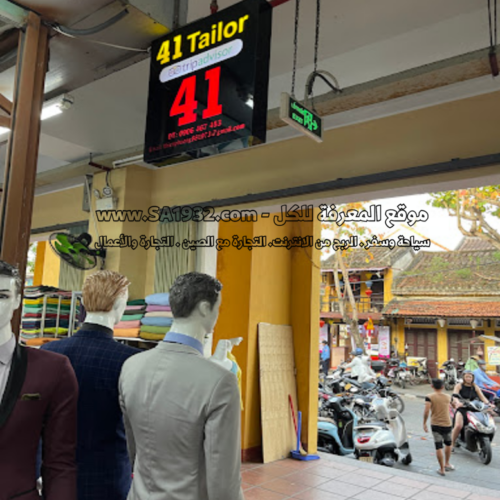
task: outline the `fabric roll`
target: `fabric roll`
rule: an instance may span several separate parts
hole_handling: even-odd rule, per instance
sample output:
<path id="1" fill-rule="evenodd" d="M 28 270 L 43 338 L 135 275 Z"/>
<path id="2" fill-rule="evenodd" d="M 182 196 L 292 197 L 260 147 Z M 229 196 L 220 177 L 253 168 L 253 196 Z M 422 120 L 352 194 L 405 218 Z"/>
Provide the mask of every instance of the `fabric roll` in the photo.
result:
<path id="1" fill-rule="evenodd" d="M 126 315 L 122 316 L 121 321 L 124 322 L 133 321 L 137 321 L 142 319 L 144 315 L 142 314 L 137 314 L 133 315 Z"/>
<path id="2" fill-rule="evenodd" d="M 143 316 L 148 318 L 155 317 L 173 318 L 173 315 L 171 311 L 162 311 L 158 312 L 148 312 Z"/>
<path id="3" fill-rule="evenodd" d="M 147 296 L 145 300 L 148 305 L 154 305 L 167 306 L 170 304 L 169 301 L 169 294 L 167 293 L 158 293 Z"/>
<path id="4" fill-rule="evenodd" d="M 36 305 L 43 304 L 44 300 L 42 299 L 44 298 L 34 299 L 28 298 L 30 299 L 24 299 L 24 303 L 27 305 Z M 47 304 L 55 304 L 55 305 L 59 304 L 59 300 L 56 298 L 48 298 L 46 301 Z M 63 299 L 61 301 L 61 305 L 71 305 L 71 300 Z"/>
<path id="5" fill-rule="evenodd" d="M 139 337 L 145 340 L 148 340 L 161 342 L 163 340 L 164 336 L 164 334 L 158 334 L 146 332 L 141 332 Z"/>
<path id="6" fill-rule="evenodd" d="M 31 339 L 28 338 L 23 340 L 26 345 L 32 347 L 36 347 L 41 346 L 50 342 L 59 340 L 60 339 L 52 338 L 48 338 L 43 337 L 39 338 L 35 338 Z"/>
<path id="7" fill-rule="evenodd" d="M 171 326 L 173 322 L 173 318 L 163 317 L 144 317 L 140 320 L 142 325 L 151 326 L 158 326 L 160 327 Z"/>
<path id="8" fill-rule="evenodd" d="M 145 304 L 143 305 L 127 305 L 125 310 L 128 311 L 134 312 L 135 311 L 140 311 L 145 310 L 146 306 Z"/>
<path id="9" fill-rule="evenodd" d="M 136 328 L 140 328 L 141 324 L 139 320 L 135 321 L 121 321 L 117 324 L 116 324 L 114 328 L 117 329 L 125 329 Z"/>
<path id="10" fill-rule="evenodd" d="M 42 313 L 25 313 L 22 318 L 32 319 L 36 320 L 37 319 L 41 319 L 42 317 Z M 45 316 L 46 319 L 57 318 L 57 313 L 46 313 Z M 69 320 L 70 316 L 69 314 L 62 314 L 58 316 L 60 317 L 58 318 L 65 320 Z"/>
<path id="11" fill-rule="evenodd" d="M 114 336 L 117 337 L 138 338 L 140 332 L 139 328 L 126 328 L 122 329 L 118 329 L 114 330 Z"/>
<path id="12" fill-rule="evenodd" d="M 127 303 L 127 306 L 141 306 L 146 305 L 146 303 L 144 299 L 137 299 L 133 300 L 129 300 Z"/>
<path id="13" fill-rule="evenodd" d="M 151 333 L 162 334 L 164 335 L 170 331 L 170 327 L 164 326 L 165 327 L 156 326 L 152 326 L 142 325 L 140 329 L 141 333 Z"/>
<path id="14" fill-rule="evenodd" d="M 171 310 L 170 306 L 150 305 L 148 305 L 146 309 L 146 312 L 167 312 L 171 311 Z"/>

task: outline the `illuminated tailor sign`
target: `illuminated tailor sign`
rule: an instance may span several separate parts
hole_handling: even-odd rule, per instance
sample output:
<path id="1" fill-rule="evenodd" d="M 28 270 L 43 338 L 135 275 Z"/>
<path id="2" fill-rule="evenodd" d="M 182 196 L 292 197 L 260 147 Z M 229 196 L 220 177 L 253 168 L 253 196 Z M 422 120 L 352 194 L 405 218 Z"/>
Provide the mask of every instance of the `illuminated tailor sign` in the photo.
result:
<path id="1" fill-rule="evenodd" d="M 251 136 L 265 143 L 266 131 L 272 8 L 266 0 L 245 0 L 237 4 L 173 32 L 153 44 L 152 48 L 147 119 L 144 158 L 146 162 L 157 164 L 170 157 L 183 153 Z"/>
<path id="2" fill-rule="evenodd" d="M 281 119 L 307 136 L 318 142 L 323 142 L 322 135 L 323 129 L 321 117 L 298 102 L 287 93 L 282 93 L 281 100 L 281 106 L 280 115 Z"/>

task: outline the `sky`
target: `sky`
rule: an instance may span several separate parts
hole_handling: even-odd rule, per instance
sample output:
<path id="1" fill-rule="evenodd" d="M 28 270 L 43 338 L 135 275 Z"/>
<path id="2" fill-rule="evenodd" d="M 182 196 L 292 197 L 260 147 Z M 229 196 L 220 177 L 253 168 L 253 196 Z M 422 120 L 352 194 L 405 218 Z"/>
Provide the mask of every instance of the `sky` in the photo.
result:
<path id="1" fill-rule="evenodd" d="M 429 194 L 422 195 L 417 195 L 391 198 L 380 200 L 373 200 L 367 205 L 367 209 L 370 205 L 381 205 L 382 222 L 367 223 L 373 234 L 383 234 L 387 237 L 392 233 L 399 229 L 398 233 L 391 237 L 397 241 L 399 235 L 403 234 L 407 238 L 412 235 L 420 240 L 425 239 L 415 234 L 409 230 L 402 227 L 402 224 L 396 223 L 392 229 L 387 227 L 385 221 L 385 214 L 387 210 L 398 210 L 398 205 L 402 204 L 406 205 L 406 211 L 414 211 L 418 213 L 424 209 L 429 215 L 427 222 L 418 221 L 411 228 L 417 231 L 425 237 L 440 245 L 431 244 L 431 248 L 422 249 L 426 251 L 436 251 L 455 250 L 463 237 L 462 233 L 459 231 L 456 218 L 449 216 L 447 210 L 436 208 L 426 204 L 426 201 L 431 199 Z M 488 222 L 496 228 L 500 230 L 500 219 L 494 218 L 488 218 Z M 322 229 L 322 238 L 332 238 L 333 235 L 331 231 Z M 324 254 L 324 259 L 328 254 Z"/>

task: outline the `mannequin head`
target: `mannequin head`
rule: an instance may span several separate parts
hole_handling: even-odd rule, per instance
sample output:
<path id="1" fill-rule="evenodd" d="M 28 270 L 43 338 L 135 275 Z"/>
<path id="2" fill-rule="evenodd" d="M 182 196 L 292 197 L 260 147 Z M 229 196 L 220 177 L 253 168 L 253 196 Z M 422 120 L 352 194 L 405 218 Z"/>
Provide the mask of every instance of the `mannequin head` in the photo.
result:
<path id="1" fill-rule="evenodd" d="M 123 315 L 127 305 L 129 280 L 124 276 L 115 272 L 106 270 L 97 272 L 87 277 L 82 288 L 82 299 L 87 315 L 85 321 L 88 323 L 94 323 L 113 328 L 120 320 Z"/>
<path id="2" fill-rule="evenodd" d="M 192 272 L 180 276 L 176 279 L 169 292 L 170 304 L 174 320 L 171 330 L 198 338 L 201 342 L 209 334 L 213 331 L 218 317 L 221 300 L 221 294 L 222 284 L 215 278 L 206 274 L 196 272 Z"/>
<path id="3" fill-rule="evenodd" d="M 4 261 L 0 261 L 0 346 L 12 338 L 11 320 L 15 311 L 19 308 L 21 301 L 21 279 L 17 269 Z"/>

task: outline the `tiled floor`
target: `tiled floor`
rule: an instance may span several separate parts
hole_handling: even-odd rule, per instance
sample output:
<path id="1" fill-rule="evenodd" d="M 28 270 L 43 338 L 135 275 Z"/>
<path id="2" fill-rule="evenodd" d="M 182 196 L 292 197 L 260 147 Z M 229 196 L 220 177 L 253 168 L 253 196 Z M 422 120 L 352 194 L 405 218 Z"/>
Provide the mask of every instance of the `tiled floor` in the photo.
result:
<path id="1" fill-rule="evenodd" d="M 246 500 L 344 500 L 348 499 L 365 500 L 491 500 L 500 499 L 500 492 L 486 489 L 466 484 L 452 483 L 438 476 L 434 478 L 413 473 L 359 462 L 346 458 L 328 455 L 321 455 L 321 460 L 306 462 L 289 459 L 269 464 L 242 464 L 243 487 Z"/>

